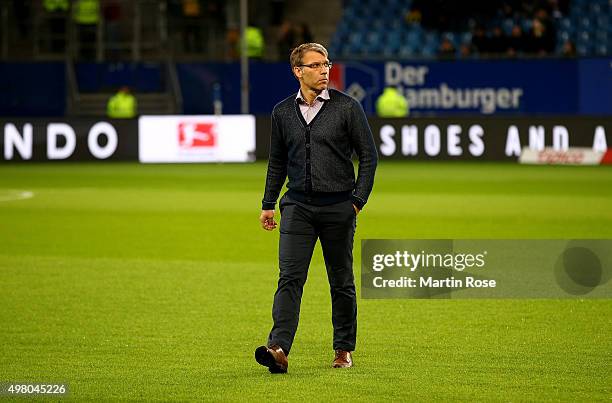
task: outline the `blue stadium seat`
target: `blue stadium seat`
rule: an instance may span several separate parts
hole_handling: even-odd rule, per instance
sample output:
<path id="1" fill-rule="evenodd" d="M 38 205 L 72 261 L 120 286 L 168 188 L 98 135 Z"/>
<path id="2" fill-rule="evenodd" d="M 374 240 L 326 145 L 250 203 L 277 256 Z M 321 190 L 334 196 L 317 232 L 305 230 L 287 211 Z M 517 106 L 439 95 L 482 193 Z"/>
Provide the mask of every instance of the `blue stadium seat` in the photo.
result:
<path id="1" fill-rule="evenodd" d="M 588 46 L 589 46 L 591 42 L 591 36 L 590 32 L 586 31 L 580 31 L 578 34 L 577 40 L 578 44 L 582 44 Z"/>
<path id="2" fill-rule="evenodd" d="M 373 32 L 369 32 L 366 36 L 366 43 L 367 45 L 372 47 L 375 45 L 380 46 L 382 49 L 381 43 L 382 45 L 382 35 L 380 32 L 376 31 L 371 31 Z"/>
<path id="3" fill-rule="evenodd" d="M 343 22 L 344 21 L 348 21 L 352 20 L 356 18 L 356 13 L 354 8 L 352 7 L 346 7 L 344 10 L 342 17 Z"/>
<path id="4" fill-rule="evenodd" d="M 435 46 L 439 44 L 439 36 L 437 32 L 430 31 L 432 32 L 426 32 L 424 39 L 425 45 L 433 45 Z"/>
<path id="5" fill-rule="evenodd" d="M 331 60 L 337 59 L 342 53 L 342 44 L 340 43 L 332 43 L 328 48 L 329 55 Z"/>
<path id="6" fill-rule="evenodd" d="M 515 24 L 514 20 L 511 18 L 507 18 L 503 20 L 502 24 L 502 28 L 504 32 L 506 35 L 510 35 L 512 31 L 512 29 Z"/>
<path id="7" fill-rule="evenodd" d="M 576 30 L 570 19 L 566 17 L 564 17 L 559 20 L 558 26 L 559 24 L 559 29 L 572 33 Z"/>
<path id="8" fill-rule="evenodd" d="M 588 47 L 584 45 L 577 45 L 576 47 L 576 51 L 579 56 L 587 56 L 589 52 L 588 49 Z"/>
<path id="9" fill-rule="evenodd" d="M 395 57 L 436 56 L 442 37 L 449 39 L 457 49 L 458 55 L 462 44 L 470 44 L 472 39 L 471 32 L 445 33 L 441 35 L 435 31 L 424 30 L 419 23 L 406 23 L 404 17 L 410 8 L 412 0 L 344 0 L 345 8 L 343 16 L 331 41 L 331 48 L 336 54 L 351 55 Z M 580 56 L 607 55 L 611 53 L 612 37 L 612 0 L 572 0 L 570 4 L 570 14 L 555 19 L 557 31 L 556 52 L 560 53 L 565 42 L 571 40 L 576 44 L 577 52 Z M 501 26 L 504 33 L 508 36 L 518 23 L 526 34 L 531 31 L 533 23 L 532 17 L 523 17 L 519 19 L 502 17 L 491 23 L 497 26 Z"/>
<path id="10" fill-rule="evenodd" d="M 472 38 L 472 33 L 470 32 L 463 32 L 461 35 L 461 43 L 464 44 L 471 44 Z"/>
<path id="11" fill-rule="evenodd" d="M 371 43 L 367 43 L 363 48 L 363 52 L 365 55 L 372 56 L 377 56 L 381 54 L 383 50 L 383 47 L 381 42 L 373 42 Z"/>
<path id="12" fill-rule="evenodd" d="M 421 51 L 421 55 L 425 57 L 433 57 L 437 55 L 438 51 L 438 47 L 439 47 L 437 43 L 428 43 L 423 47 Z"/>
<path id="13" fill-rule="evenodd" d="M 602 9 L 601 5 L 595 2 L 590 4 L 589 5 L 589 11 L 591 15 L 595 17 L 595 16 L 599 15 L 602 11 Z"/>
<path id="14" fill-rule="evenodd" d="M 420 30 L 410 30 L 405 36 L 404 40 L 408 43 L 414 46 L 418 45 L 423 42 L 423 32 Z"/>
<path id="15" fill-rule="evenodd" d="M 384 35 L 383 40 L 385 44 L 386 45 L 399 47 L 401 43 L 401 34 L 397 31 L 389 31 Z"/>
<path id="16" fill-rule="evenodd" d="M 415 56 L 417 52 L 415 48 L 412 44 L 406 43 L 405 43 L 400 46 L 398 53 L 400 57 L 407 58 Z"/>
<path id="17" fill-rule="evenodd" d="M 442 36 L 442 38 L 448 39 L 453 45 L 453 46 L 457 47 L 458 43 L 458 39 L 456 35 L 452 32 L 445 32 Z"/>
<path id="18" fill-rule="evenodd" d="M 399 53 L 400 46 L 400 42 L 395 42 L 391 43 L 388 43 L 384 45 L 383 50 L 382 52 L 385 57 L 397 57 Z"/>
<path id="19" fill-rule="evenodd" d="M 362 44 L 350 44 L 346 47 L 345 48 L 346 52 L 346 56 L 351 56 L 349 57 L 356 56 L 360 56 L 364 55 L 365 52 L 363 48 Z"/>
<path id="20" fill-rule="evenodd" d="M 393 3 L 393 5 L 382 7 L 380 11 L 380 17 L 386 21 L 390 21 L 395 18 L 398 17 L 401 12 L 401 11 L 398 6 L 397 8 L 395 3 Z"/>
<path id="21" fill-rule="evenodd" d="M 378 18 L 373 21 L 372 26 L 371 28 L 376 31 L 381 32 L 381 33 L 386 31 L 387 30 L 387 26 L 388 24 L 384 18 Z"/>
<path id="22" fill-rule="evenodd" d="M 580 17 L 578 21 L 578 28 L 582 30 L 589 30 L 591 27 L 591 22 L 590 18 L 586 17 Z"/>
<path id="23" fill-rule="evenodd" d="M 521 18 L 520 24 L 523 31 L 524 32 L 528 32 L 532 29 L 533 23 L 532 19 L 527 18 L 523 18 L 522 20 Z"/>
<path id="24" fill-rule="evenodd" d="M 359 47 L 364 41 L 364 36 L 363 32 L 359 31 L 354 31 L 356 32 L 351 33 L 348 38 L 348 44 L 352 47 L 354 46 Z"/>
<path id="25" fill-rule="evenodd" d="M 383 4 L 386 3 L 387 8 L 390 8 L 398 10 L 407 5 L 410 6 L 411 1 L 407 0 L 385 0 Z"/>
<path id="26" fill-rule="evenodd" d="M 564 42 L 573 38 L 570 32 L 563 30 L 560 31 L 558 31 L 557 38 L 557 40 L 563 43 Z"/>
<path id="27" fill-rule="evenodd" d="M 599 30 L 595 33 L 595 37 L 596 43 L 604 43 L 608 41 L 608 32 L 605 30 Z"/>
<path id="28" fill-rule="evenodd" d="M 604 15 L 598 15 L 596 18 L 596 22 L 597 26 L 601 29 L 605 29 L 609 26 L 610 22 L 610 19 L 608 15 L 602 14 Z"/>
<path id="29" fill-rule="evenodd" d="M 388 29 L 394 31 L 400 32 L 405 24 L 403 20 L 398 18 L 391 19 L 393 20 L 388 21 Z"/>
<path id="30" fill-rule="evenodd" d="M 601 43 L 603 44 L 599 44 L 596 46 L 595 53 L 600 56 L 607 56 L 609 53 L 609 49 L 607 44 L 605 43 Z"/>

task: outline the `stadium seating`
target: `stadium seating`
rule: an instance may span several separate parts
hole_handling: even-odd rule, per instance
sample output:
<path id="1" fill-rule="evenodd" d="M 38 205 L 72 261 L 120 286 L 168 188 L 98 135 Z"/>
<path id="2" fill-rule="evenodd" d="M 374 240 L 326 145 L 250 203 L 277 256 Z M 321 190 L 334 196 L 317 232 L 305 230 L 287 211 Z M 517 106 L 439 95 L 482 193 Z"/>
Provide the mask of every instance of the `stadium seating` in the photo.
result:
<path id="1" fill-rule="evenodd" d="M 423 28 L 419 22 L 408 22 L 406 16 L 410 10 L 413 2 L 409 0 L 383 0 L 382 2 L 353 0 L 346 3 L 344 13 L 336 31 L 331 40 L 330 52 L 334 58 L 373 57 L 387 58 L 391 56 L 405 58 L 432 57 L 436 56 L 442 39 L 446 38 L 453 44 L 459 57 L 461 44 L 471 44 L 472 36 L 470 31 L 454 32 L 440 32 Z M 563 45 L 569 41 L 575 44 L 577 56 L 606 56 L 612 54 L 612 9 L 609 0 L 572 0 L 567 15 L 552 15 L 556 34 L 556 46 L 553 54 L 562 55 Z M 502 16 L 487 23 L 487 29 L 497 26 L 501 27 L 504 35 L 509 35 L 513 26 L 517 24 L 527 33 L 532 29 L 533 21 L 531 17 L 524 16 L 512 18 Z"/>

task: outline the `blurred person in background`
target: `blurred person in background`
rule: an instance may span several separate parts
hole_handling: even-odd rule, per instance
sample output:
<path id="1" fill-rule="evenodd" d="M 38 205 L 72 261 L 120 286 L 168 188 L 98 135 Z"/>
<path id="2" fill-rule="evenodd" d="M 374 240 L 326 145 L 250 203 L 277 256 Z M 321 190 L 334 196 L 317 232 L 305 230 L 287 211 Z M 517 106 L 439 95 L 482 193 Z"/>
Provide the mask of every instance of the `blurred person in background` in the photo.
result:
<path id="1" fill-rule="evenodd" d="M 121 32 L 121 28 L 122 6 L 120 0 L 105 0 L 103 10 L 107 48 L 108 48 L 108 58 L 112 61 L 117 61 L 120 59 L 121 55 L 120 45 L 122 44 L 123 40 Z"/>
<path id="2" fill-rule="evenodd" d="M 301 23 L 297 25 L 292 24 L 290 21 L 284 21 L 279 30 L 279 34 L 277 44 L 279 58 L 283 59 L 290 53 L 292 49 L 303 43 L 311 43 L 313 40 L 313 36 L 308 25 L 305 23 Z"/>
<path id="3" fill-rule="evenodd" d="M 274 325 L 269 333 L 267 345 L 256 348 L 255 357 L 258 363 L 268 368 L 271 373 L 287 373 L 289 354 L 298 325 L 302 293 L 315 244 L 320 239 L 329 282 L 332 302 L 333 346 L 335 353 L 332 368 L 347 368 L 353 365 L 352 354 L 356 344 L 357 322 L 357 305 L 353 271 L 353 244 L 357 215 L 367 202 L 373 186 L 378 157 L 372 133 L 361 104 L 353 98 L 337 90 L 328 89 L 330 63 L 327 50 L 318 43 L 305 43 L 294 49 L 290 57 L 291 68 L 299 83 L 299 91 L 276 105 L 273 110 L 268 169 L 260 219 L 261 228 L 271 231 L 276 228 L 275 205 L 286 179 L 288 190 L 281 198 L 279 206 L 281 212 L 279 254 L 279 278 L 272 311 Z M 356 181 L 351 155 L 357 153 L 360 162 Z"/>
<path id="4" fill-rule="evenodd" d="M 97 25 L 100 19 L 100 4 L 98 0 L 75 0 L 73 7 L 73 18 L 77 25 L 79 41 L 80 56 L 84 60 L 93 60 L 95 57 L 95 46 L 97 31 Z"/>
<path id="5" fill-rule="evenodd" d="M 527 45 L 525 42 L 525 38 L 523 34 L 522 28 L 516 23 L 512 28 L 510 36 L 507 41 L 507 48 L 506 53 L 510 56 L 516 56 L 523 53 L 526 49 Z"/>
<path id="6" fill-rule="evenodd" d="M 504 34 L 500 26 L 494 26 L 491 31 L 491 35 L 489 39 L 490 45 L 489 52 L 496 55 L 501 55 L 506 53 L 508 46 L 508 38 Z"/>
<path id="7" fill-rule="evenodd" d="M 199 0 L 182 0 L 183 26 L 183 37 L 184 51 L 188 53 L 201 52 L 203 48 L 202 37 L 202 8 Z"/>
<path id="8" fill-rule="evenodd" d="M 64 53 L 66 46 L 66 27 L 67 15 L 70 5 L 69 0 L 43 0 L 43 7 L 47 15 L 49 26 L 50 51 L 54 53 Z"/>
<path id="9" fill-rule="evenodd" d="M 561 53 L 562 51 L 562 56 L 571 58 L 576 57 L 576 48 L 574 42 L 568 39 L 563 43 Z"/>
<path id="10" fill-rule="evenodd" d="M 295 31 L 293 25 L 290 21 L 284 21 L 279 28 L 278 35 L 277 43 L 277 47 L 278 55 L 279 59 L 284 59 L 291 51 L 295 45 Z"/>
<path id="11" fill-rule="evenodd" d="M 543 56 L 550 54 L 554 51 L 555 43 L 555 39 L 551 32 L 549 32 L 544 23 L 538 18 L 534 18 L 533 22 L 533 26 L 531 32 L 529 36 L 528 44 L 530 53 L 532 53 Z"/>
<path id="12" fill-rule="evenodd" d="M 227 45 L 227 53 L 226 55 L 229 60 L 238 60 L 240 57 L 240 28 L 234 25 L 230 25 L 226 32 L 226 36 L 225 41 Z"/>
<path id="13" fill-rule="evenodd" d="M 407 99 L 393 86 L 387 86 L 378 98 L 376 102 L 376 112 L 379 117 L 398 118 L 409 116 L 409 107 Z"/>
<path id="14" fill-rule="evenodd" d="M 462 43 L 459 49 L 460 57 L 464 59 L 471 58 L 472 56 L 472 48 L 470 44 L 468 43 Z"/>
<path id="15" fill-rule="evenodd" d="M 107 104 L 107 117 L 115 119 L 128 119 L 136 117 L 137 113 L 137 102 L 135 97 L 127 86 L 124 86 L 119 89 L 117 93 L 110 98 Z"/>
<path id="16" fill-rule="evenodd" d="M 261 29 L 257 26 L 247 26 L 245 34 L 246 40 L 247 54 L 248 58 L 255 59 L 259 59 L 263 58 L 264 53 L 265 49 L 265 41 L 263 33 Z M 237 46 L 241 46 L 240 41 Z M 240 55 L 241 48 L 239 48 L 239 53 Z"/>
<path id="17" fill-rule="evenodd" d="M 481 25 L 477 25 L 474 29 L 472 33 L 472 50 L 481 55 L 489 53 L 490 49 L 489 40 L 486 34 L 485 28 Z"/>
<path id="18" fill-rule="evenodd" d="M 453 43 L 447 38 L 443 38 L 438 49 L 438 57 L 442 59 L 454 59 L 456 55 L 456 49 Z"/>
<path id="19" fill-rule="evenodd" d="M 312 32 L 307 24 L 302 22 L 295 27 L 295 40 L 294 47 L 300 44 L 305 43 L 309 43 L 313 42 L 314 38 Z"/>

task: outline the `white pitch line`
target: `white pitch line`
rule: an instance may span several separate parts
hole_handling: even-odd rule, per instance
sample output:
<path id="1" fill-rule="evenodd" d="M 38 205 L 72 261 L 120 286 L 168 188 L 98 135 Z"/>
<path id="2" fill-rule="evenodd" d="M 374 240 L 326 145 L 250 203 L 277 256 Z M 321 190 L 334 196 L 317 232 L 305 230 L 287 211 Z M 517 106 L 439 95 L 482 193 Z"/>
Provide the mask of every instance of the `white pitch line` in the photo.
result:
<path id="1" fill-rule="evenodd" d="M 33 198 L 34 192 L 30 191 L 16 190 L 8 190 L 4 191 L 0 191 L 0 202 L 23 200 Z"/>

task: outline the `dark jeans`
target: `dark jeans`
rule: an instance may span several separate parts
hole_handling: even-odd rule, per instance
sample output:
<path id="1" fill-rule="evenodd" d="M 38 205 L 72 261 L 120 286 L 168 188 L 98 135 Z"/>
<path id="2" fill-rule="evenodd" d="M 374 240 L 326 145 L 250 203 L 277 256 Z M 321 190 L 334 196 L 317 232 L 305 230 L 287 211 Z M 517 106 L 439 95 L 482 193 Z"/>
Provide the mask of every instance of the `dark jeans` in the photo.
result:
<path id="1" fill-rule="evenodd" d="M 352 250 L 356 223 L 356 215 L 350 200 L 326 206 L 315 206 L 299 202 L 284 194 L 279 205 L 281 213 L 279 250 L 279 263 L 280 273 L 272 311 L 274 323 L 268 339 L 268 345 L 277 344 L 288 354 L 291 348 L 298 325 L 301 299 L 312 255 L 317 239 L 321 242 L 330 288 L 332 302 L 333 348 L 351 351 L 355 350 L 357 322 L 356 296 L 352 264 L 353 260 Z"/>

